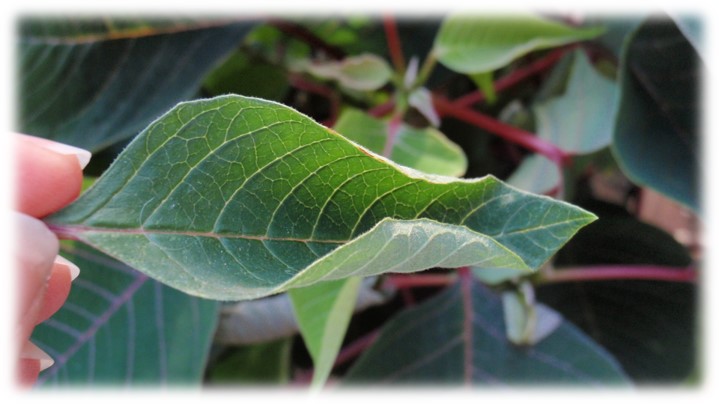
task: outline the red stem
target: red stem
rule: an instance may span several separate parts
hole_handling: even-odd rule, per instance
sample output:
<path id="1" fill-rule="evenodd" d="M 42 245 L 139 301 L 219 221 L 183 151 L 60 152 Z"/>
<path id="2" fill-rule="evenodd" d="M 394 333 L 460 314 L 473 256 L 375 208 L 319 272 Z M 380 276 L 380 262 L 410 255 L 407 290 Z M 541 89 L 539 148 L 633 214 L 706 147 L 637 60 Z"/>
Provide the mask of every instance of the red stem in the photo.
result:
<path id="1" fill-rule="evenodd" d="M 361 354 L 366 349 L 373 344 L 378 337 L 381 329 L 377 329 L 357 339 L 341 350 L 336 359 L 334 365 L 335 368 L 351 360 Z"/>
<path id="2" fill-rule="evenodd" d="M 549 68 L 559 61 L 565 53 L 575 48 L 575 44 L 552 51 L 543 58 L 537 60 L 530 64 L 521 68 L 515 70 L 494 82 L 495 91 L 499 92 L 511 87 L 534 75 L 542 72 Z M 465 95 L 453 101 L 455 106 L 467 107 L 475 103 L 485 100 L 485 94 L 478 90 Z"/>
<path id="3" fill-rule="evenodd" d="M 406 67 L 403 55 L 395 18 L 389 15 L 385 15 L 383 18 L 383 24 L 387 40 L 387 43 L 392 61 L 396 69 L 400 74 L 404 74 Z"/>
<path id="4" fill-rule="evenodd" d="M 687 282 L 691 283 L 697 281 L 697 271 L 693 268 L 680 268 L 648 265 L 644 266 L 608 266 L 575 267 L 558 270 L 554 270 L 541 274 L 539 282 L 541 284 L 564 282 L 600 281 L 607 280 L 648 280 L 678 282 Z"/>
<path id="5" fill-rule="evenodd" d="M 391 275 L 387 276 L 386 281 L 391 285 L 399 289 L 421 287 L 432 287 L 445 286 L 456 282 L 457 277 L 453 275 L 435 274 L 425 274 L 423 275 Z"/>
<path id="6" fill-rule="evenodd" d="M 330 116 L 327 120 L 323 122 L 324 126 L 332 127 L 339 114 L 340 106 L 340 101 L 338 96 L 333 89 L 327 86 L 307 80 L 301 76 L 296 74 L 289 76 L 290 84 L 298 89 L 326 97 L 330 102 Z"/>
<path id="7" fill-rule="evenodd" d="M 374 107 L 368 110 L 367 113 L 372 116 L 378 118 L 385 116 L 390 113 L 393 109 L 395 105 L 394 100 L 389 100 L 389 101 Z"/>
<path id="8" fill-rule="evenodd" d="M 502 122 L 494 118 L 464 106 L 459 106 L 443 97 L 439 96 L 435 96 L 433 100 L 435 108 L 440 115 L 453 117 L 479 127 L 497 135 L 509 141 L 524 147 L 529 150 L 543 155 L 559 165 L 562 166 L 569 162 L 570 155 L 555 145 L 542 139 L 527 131 L 512 126 Z"/>

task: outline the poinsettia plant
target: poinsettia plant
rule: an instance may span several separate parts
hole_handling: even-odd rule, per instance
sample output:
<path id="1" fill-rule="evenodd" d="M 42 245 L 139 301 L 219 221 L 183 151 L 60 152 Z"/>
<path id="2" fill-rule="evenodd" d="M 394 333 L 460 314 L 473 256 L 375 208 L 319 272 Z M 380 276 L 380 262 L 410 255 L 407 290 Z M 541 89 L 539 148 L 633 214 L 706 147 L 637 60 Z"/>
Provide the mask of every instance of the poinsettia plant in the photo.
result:
<path id="1" fill-rule="evenodd" d="M 332 385 L 428 383 L 471 384 L 625 384 L 663 381 L 684 383 L 696 379 L 696 283 L 700 251 L 641 219 L 639 193 L 655 190 L 692 215 L 699 215 L 697 89 L 702 69 L 701 26 L 697 19 L 656 17 L 566 19 L 560 15 L 491 15 L 464 13 L 425 21 L 357 16 L 319 20 L 296 17 L 204 19 L 22 18 L 18 38 L 18 130 L 93 150 L 85 192 L 68 207 L 42 220 L 63 240 L 63 254 L 83 269 L 64 308 L 36 329 L 32 341 L 55 358 L 55 365 L 41 373 L 38 385 L 203 383 Z M 597 185 L 619 178 L 612 198 L 602 197 Z"/>

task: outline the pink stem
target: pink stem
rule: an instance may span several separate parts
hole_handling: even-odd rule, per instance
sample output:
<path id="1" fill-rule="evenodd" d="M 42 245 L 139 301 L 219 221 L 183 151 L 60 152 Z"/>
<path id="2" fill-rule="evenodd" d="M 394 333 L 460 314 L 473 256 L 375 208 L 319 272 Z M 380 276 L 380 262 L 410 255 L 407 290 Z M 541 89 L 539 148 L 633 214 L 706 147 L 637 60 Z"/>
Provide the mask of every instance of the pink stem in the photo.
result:
<path id="1" fill-rule="evenodd" d="M 400 74 L 404 74 L 406 67 L 401 47 L 400 40 L 395 19 L 391 16 L 387 15 L 383 19 L 383 24 L 391 59 L 395 67 Z"/>
<path id="2" fill-rule="evenodd" d="M 568 163 L 571 155 L 561 149 L 553 144 L 527 131 L 512 126 L 502 122 L 494 118 L 464 106 L 459 106 L 443 97 L 439 96 L 434 96 L 433 101 L 436 109 L 439 114 L 445 116 L 451 116 L 486 130 L 514 143 L 526 148 L 531 151 L 539 153 L 561 166 Z"/>
<path id="3" fill-rule="evenodd" d="M 377 329 L 357 339 L 340 351 L 335 361 L 334 367 L 337 367 L 351 360 L 359 355 L 376 341 L 379 335 L 381 329 Z"/>
<path id="4" fill-rule="evenodd" d="M 625 266 L 615 266 L 608 265 L 604 266 L 576 267 L 550 271 L 540 275 L 539 284 L 566 282 L 577 282 L 592 281 L 615 280 L 650 280 L 676 282 L 687 282 L 692 283 L 697 280 L 697 272 L 693 267 L 684 268 L 680 268 L 649 265 Z"/>
<path id="5" fill-rule="evenodd" d="M 542 72 L 549 68 L 559 61 L 565 53 L 575 48 L 576 44 L 567 47 L 561 48 L 553 51 L 544 57 L 524 67 L 518 69 L 495 81 L 494 85 L 497 92 L 507 89 L 534 75 Z M 485 100 L 485 94 L 480 91 L 475 91 L 456 99 L 453 103 L 457 106 L 467 107 L 475 103 Z"/>
<path id="6" fill-rule="evenodd" d="M 389 275 L 386 281 L 391 285 L 399 289 L 422 287 L 436 287 L 449 285 L 457 281 L 457 277 L 453 275 L 426 274 L 424 275 Z"/>

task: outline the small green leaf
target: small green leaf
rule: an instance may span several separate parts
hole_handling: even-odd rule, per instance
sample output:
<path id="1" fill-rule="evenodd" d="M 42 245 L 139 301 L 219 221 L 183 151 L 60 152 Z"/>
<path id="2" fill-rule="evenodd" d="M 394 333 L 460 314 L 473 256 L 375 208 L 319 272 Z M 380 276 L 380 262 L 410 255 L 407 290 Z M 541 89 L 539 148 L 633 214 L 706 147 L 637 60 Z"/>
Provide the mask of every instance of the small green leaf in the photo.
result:
<path id="1" fill-rule="evenodd" d="M 417 306 L 407 309 L 385 324 L 376 341 L 357 361 L 345 377 L 346 384 L 415 384 L 419 383 L 513 385 L 555 383 L 581 385 L 627 384 L 627 378 L 614 358 L 570 323 L 563 320 L 554 331 L 536 345 L 519 347 L 509 342 L 506 337 L 501 299 L 475 281 L 463 280 Z"/>
<path id="2" fill-rule="evenodd" d="M 340 61 L 328 61 L 320 63 L 312 63 L 307 65 L 306 69 L 312 74 L 320 78 L 336 80 L 341 85 L 349 89 L 367 91 L 376 90 L 385 85 L 391 77 L 392 70 L 384 59 L 372 54 L 363 54 L 361 55 L 348 57 Z"/>
<path id="3" fill-rule="evenodd" d="M 534 291 L 530 283 L 524 279 L 515 290 L 509 290 L 502 293 L 502 300 L 507 337 L 512 343 L 519 345 L 532 345 L 536 344 L 556 330 L 563 320 L 559 314 L 543 305 L 535 302 Z"/>
<path id="4" fill-rule="evenodd" d="M 477 86 L 483 93 L 487 101 L 487 102 L 491 104 L 495 102 L 497 98 L 493 80 L 493 74 L 491 71 L 471 74 L 468 75 L 474 81 Z"/>
<path id="5" fill-rule="evenodd" d="M 507 183 L 529 192 L 542 193 L 546 193 L 555 188 L 560 184 L 561 177 L 559 169 L 556 164 L 540 154 L 533 154 L 525 158 L 520 165 L 507 180 Z"/>
<path id="6" fill-rule="evenodd" d="M 161 281 L 191 294 L 225 300 L 256 298 L 324 280 L 392 272 L 420 271 L 428 268 L 479 265 L 530 270 L 546 262 L 578 229 L 595 219 L 592 214 L 563 202 L 518 191 L 491 177 L 467 180 L 425 174 L 393 163 L 362 148 L 294 110 L 274 102 L 238 96 L 227 96 L 181 104 L 150 125 L 128 146 L 95 184 L 71 205 L 45 220 L 59 234 L 91 245 Z"/>
<path id="7" fill-rule="evenodd" d="M 600 27 L 584 28 L 574 28 L 532 15 L 477 15 L 455 14 L 445 19 L 435 40 L 433 50 L 439 61 L 451 69 L 461 73 L 470 74 L 489 72 L 505 66 L 517 58 L 535 50 L 544 49 L 593 38 L 601 34 L 604 30 Z"/>
<path id="8" fill-rule="evenodd" d="M 467 159 L 461 148 L 436 129 L 431 128 L 419 129 L 403 124 L 400 128 L 395 137 L 390 159 L 399 164 L 427 173 L 459 177 L 465 173 L 467 166 Z M 388 132 L 388 123 L 373 117 L 362 111 L 348 107 L 341 114 L 333 128 L 349 139 L 358 143 L 376 153 L 380 153 L 384 150 Z"/>
<path id="9" fill-rule="evenodd" d="M 279 340 L 246 346 L 234 347 L 222 353 L 220 358 L 209 366 L 206 383 L 212 386 L 224 386 L 231 387 L 264 384 L 275 386 L 287 383 L 290 379 L 290 370 L 292 339 L 287 338 Z"/>
<path id="10" fill-rule="evenodd" d="M 618 90 L 615 83 L 598 73 L 592 66 L 587 56 L 581 51 L 575 51 L 573 55 L 574 60 L 565 93 L 560 96 L 535 105 L 533 109 L 536 117 L 536 130 L 538 135 L 566 151 L 581 154 L 591 153 L 609 145 L 612 138 L 612 126 L 607 124 L 614 121 Z"/>
<path id="11" fill-rule="evenodd" d="M 314 364 L 314 370 L 312 382 L 312 387 L 321 387 L 326 381 L 329 376 L 342 343 L 352 314 L 354 309 L 362 278 L 356 277 L 346 279 L 327 282 L 321 282 L 308 287 L 294 289 L 289 291 L 299 326 L 303 337 Z"/>

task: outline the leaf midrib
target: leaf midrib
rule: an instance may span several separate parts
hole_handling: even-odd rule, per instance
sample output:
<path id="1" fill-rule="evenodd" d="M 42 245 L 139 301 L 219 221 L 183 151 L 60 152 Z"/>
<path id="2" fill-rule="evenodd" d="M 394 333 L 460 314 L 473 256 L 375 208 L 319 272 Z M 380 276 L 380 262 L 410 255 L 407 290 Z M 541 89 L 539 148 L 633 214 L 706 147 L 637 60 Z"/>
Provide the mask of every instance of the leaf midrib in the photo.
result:
<path id="1" fill-rule="evenodd" d="M 193 237 L 203 237 L 219 239 L 242 239 L 262 241 L 283 241 L 309 243 L 345 244 L 351 241 L 350 239 L 339 240 L 325 239 L 279 237 L 264 235 L 253 235 L 233 233 L 221 233 L 205 231 L 196 231 L 164 229 L 126 228 L 99 227 L 83 225 L 59 225 L 51 223 L 47 223 L 51 230 L 62 236 L 66 236 L 72 239 L 83 238 L 79 235 L 89 232 L 100 233 L 117 233 L 133 235 L 173 235 Z"/>

